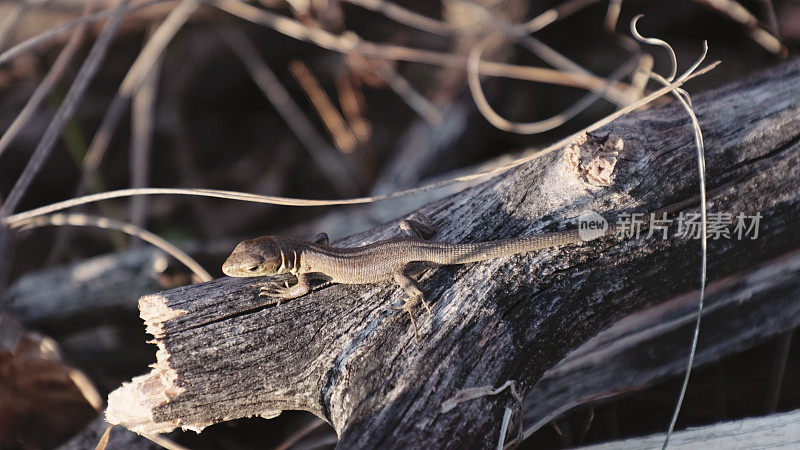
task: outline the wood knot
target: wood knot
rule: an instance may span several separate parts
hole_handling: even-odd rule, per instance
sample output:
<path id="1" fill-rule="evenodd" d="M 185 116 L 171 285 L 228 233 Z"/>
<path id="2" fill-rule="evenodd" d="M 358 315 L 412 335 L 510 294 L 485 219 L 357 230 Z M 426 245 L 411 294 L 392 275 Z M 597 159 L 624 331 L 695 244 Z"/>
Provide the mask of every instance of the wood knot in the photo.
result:
<path id="1" fill-rule="evenodd" d="M 623 140 L 612 133 L 605 137 L 598 137 L 591 135 L 585 134 L 566 148 L 564 156 L 567 167 L 577 173 L 578 178 L 585 182 L 597 186 L 610 186 L 613 182 L 613 173 L 619 154 L 624 146 Z"/>

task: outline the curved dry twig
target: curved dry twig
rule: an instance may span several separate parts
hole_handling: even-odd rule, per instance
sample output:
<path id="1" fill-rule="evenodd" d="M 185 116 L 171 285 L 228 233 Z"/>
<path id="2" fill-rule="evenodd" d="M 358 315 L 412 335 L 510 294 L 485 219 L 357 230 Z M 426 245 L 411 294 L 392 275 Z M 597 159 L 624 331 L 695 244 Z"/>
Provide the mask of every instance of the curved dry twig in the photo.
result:
<path id="1" fill-rule="evenodd" d="M 627 106 L 539 151 L 492 169 L 467 175 L 456 177 L 425 185 L 384 195 L 334 200 L 318 200 L 259 195 L 232 191 L 205 189 L 160 188 L 124 189 L 88 195 L 46 205 L 0 219 L 0 223 L 11 225 L 23 220 L 76 206 L 109 199 L 127 197 L 138 195 L 190 195 L 229 199 L 288 206 L 328 206 L 364 204 L 390 200 L 459 184 L 467 186 L 486 180 L 563 147 L 581 135 L 594 131 L 620 117 L 633 111 L 678 88 L 684 83 L 715 68 L 720 62 L 715 62 L 699 70 L 684 78 L 680 79 L 632 104 Z"/>
<path id="2" fill-rule="evenodd" d="M 560 113 L 549 118 L 534 122 L 522 123 L 509 121 L 498 114 L 491 106 L 483 93 L 477 68 L 483 51 L 487 42 L 488 38 L 471 48 L 468 60 L 468 85 L 474 101 L 479 111 L 493 126 L 504 131 L 522 134 L 535 134 L 551 130 L 561 125 L 577 115 L 592 103 L 602 97 L 613 84 L 633 70 L 634 59 L 619 68 L 612 74 L 603 89 L 590 92 Z"/>
<path id="3" fill-rule="evenodd" d="M 467 61 L 465 57 L 452 54 L 406 47 L 397 45 L 381 44 L 364 40 L 352 33 L 346 33 L 342 35 L 335 35 L 321 29 L 310 28 L 300 22 L 253 6 L 238 0 L 205 0 L 207 4 L 247 21 L 269 27 L 278 32 L 298 40 L 311 43 L 329 50 L 344 53 L 357 53 L 361 55 L 380 59 L 413 62 L 437 66 L 466 68 Z M 522 66 L 491 62 L 482 62 L 479 68 L 482 75 L 494 76 L 590 89 L 595 89 L 604 85 L 606 80 L 588 75 L 576 73 L 565 74 L 559 71 L 542 67 Z"/>
<path id="4" fill-rule="evenodd" d="M 211 276 L 203 267 L 187 254 L 177 247 L 151 232 L 132 224 L 108 218 L 78 213 L 59 213 L 46 216 L 35 217 L 15 222 L 11 227 L 25 230 L 45 226 L 68 226 L 95 227 L 116 230 L 139 238 L 157 247 L 177 259 L 193 272 L 203 282 L 214 280 Z"/>
<path id="5" fill-rule="evenodd" d="M 691 102 L 688 92 L 683 89 L 674 89 L 673 94 L 685 109 L 691 120 L 697 151 L 697 159 L 700 195 L 701 233 L 700 239 L 701 249 L 700 287 L 696 320 L 691 342 L 685 373 L 663 445 L 662 450 L 667 448 L 678 418 L 688 386 L 696 353 L 704 304 L 707 278 L 707 216 L 705 170 L 705 152 L 702 132 L 697 117 L 692 109 Z M 638 15 L 631 22 L 631 32 L 636 39 L 642 42 L 661 46 L 666 48 L 671 56 L 673 65 L 670 78 L 665 78 L 653 72 L 650 76 L 662 84 L 667 85 L 674 80 L 677 73 L 677 65 L 674 51 L 671 46 L 664 41 L 656 38 L 646 38 L 640 35 L 636 28 L 636 24 L 641 15 Z M 704 40 L 702 54 L 698 59 L 679 79 L 689 76 L 706 57 L 708 48 L 706 40 Z"/>
<path id="6" fill-rule="evenodd" d="M 671 67 L 670 76 L 665 78 L 668 82 L 672 82 L 674 80 L 677 73 L 677 61 L 675 53 L 671 46 L 663 40 L 656 38 L 648 38 L 641 35 L 636 28 L 638 20 L 645 16 L 643 14 L 639 14 L 631 20 L 630 29 L 633 36 L 638 40 L 645 43 L 662 47 L 666 50 L 670 58 Z"/>

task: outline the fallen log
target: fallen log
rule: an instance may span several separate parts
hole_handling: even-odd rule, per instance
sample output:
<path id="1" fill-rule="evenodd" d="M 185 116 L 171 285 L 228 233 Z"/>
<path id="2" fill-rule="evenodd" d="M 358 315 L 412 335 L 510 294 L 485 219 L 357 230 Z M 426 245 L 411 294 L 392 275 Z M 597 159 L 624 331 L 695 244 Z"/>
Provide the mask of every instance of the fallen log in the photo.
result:
<path id="1" fill-rule="evenodd" d="M 286 409 L 308 410 L 330 423 L 339 435 L 342 448 L 405 448 L 418 445 L 435 448 L 497 445 L 504 409 L 518 403 L 507 391 L 461 403 L 444 413 L 441 405 L 464 388 L 501 385 L 513 380 L 520 395 L 528 393 L 544 373 L 572 349 L 626 315 L 697 288 L 699 281 L 699 242 L 689 237 L 622 239 L 609 237 L 582 244 L 429 272 L 420 280 L 434 314 L 419 313 L 421 343 L 415 343 L 409 321 L 393 308 L 404 296 L 393 284 L 328 287 L 275 307 L 257 293 L 264 280 L 222 279 L 141 298 L 140 313 L 158 348 L 157 361 L 151 373 L 136 378 L 109 395 L 107 420 L 141 433 L 165 432 L 180 427 L 199 430 L 215 422 L 255 415 L 271 417 Z M 451 242 L 483 241 L 571 228 L 582 211 L 593 210 L 613 220 L 627 213 L 653 210 L 694 197 L 698 191 L 696 152 L 687 114 L 675 103 L 625 116 L 559 150 L 421 209 L 439 229 L 434 239 Z M 731 85 L 696 96 L 693 104 L 705 136 L 710 212 L 760 218 L 757 236 L 711 240 L 708 248 L 710 282 L 800 248 L 800 100 L 800 62 L 795 61 Z M 397 223 L 390 223 L 336 244 L 354 246 L 398 235 Z"/>

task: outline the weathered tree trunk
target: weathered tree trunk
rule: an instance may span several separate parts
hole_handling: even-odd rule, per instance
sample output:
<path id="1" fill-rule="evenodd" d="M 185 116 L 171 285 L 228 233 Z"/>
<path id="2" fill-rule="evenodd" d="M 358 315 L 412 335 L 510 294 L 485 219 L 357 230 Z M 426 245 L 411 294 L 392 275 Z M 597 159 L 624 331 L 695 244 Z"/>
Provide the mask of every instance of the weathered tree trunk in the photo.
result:
<path id="1" fill-rule="evenodd" d="M 683 372 L 686 366 L 687 343 L 695 326 L 698 292 L 691 291 L 668 301 L 629 315 L 572 351 L 554 367 L 548 370 L 525 399 L 524 420 L 526 437 L 576 406 L 631 393 Z M 800 251 L 794 251 L 744 272 L 738 272 L 708 285 L 701 333 L 694 364 L 696 367 L 715 362 L 797 328 L 800 324 Z M 771 389 L 780 390 L 781 384 L 779 380 Z"/>
<path id="2" fill-rule="evenodd" d="M 440 268 L 423 276 L 421 282 L 434 314 L 419 313 L 421 343 L 415 343 L 409 320 L 392 308 L 404 295 L 392 284 L 329 287 L 271 308 L 265 298 L 257 296 L 259 279 L 222 279 L 141 298 L 141 314 L 159 349 L 154 370 L 109 395 L 108 420 L 141 432 L 167 431 L 179 426 L 198 429 L 219 421 L 254 415 L 271 416 L 284 409 L 306 409 L 330 422 L 339 434 L 342 448 L 464 447 L 497 445 L 504 408 L 516 404 L 508 391 L 466 402 L 443 414 L 441 404 L 464 388 L 500 385 L 512 379 L 522 394 L 528 393 L 543 374 L 573 348 L 627 314 L 699 287 L 699 240 L 670 236 L 633 239 L 603 238 L 589 243 L 468 265 Z M 440 229 L 434 239 L 452 242 L 482 241 L 575 227 L 574 220 L 584 209 L 598 211 L 613 221 L 623 213 L 650 211 L 693 197 L 698 192 L 696 151 L 688 117 L 677 104 L 640 112 L 618 120 L 571 145 L 422 209 Z M 747 80 L 693 98 L 706 142 L 708 188 L 734 183 L 709 195 L 709 211 L 761 217 L 758 239 L 723 239 L 709 241 L 709 280 L 713 281 L 800 248 L 800 62 L 795 61 Z M 399 234 L 395 224 L 389 224 L 339 243 L 350 247 Z"/>

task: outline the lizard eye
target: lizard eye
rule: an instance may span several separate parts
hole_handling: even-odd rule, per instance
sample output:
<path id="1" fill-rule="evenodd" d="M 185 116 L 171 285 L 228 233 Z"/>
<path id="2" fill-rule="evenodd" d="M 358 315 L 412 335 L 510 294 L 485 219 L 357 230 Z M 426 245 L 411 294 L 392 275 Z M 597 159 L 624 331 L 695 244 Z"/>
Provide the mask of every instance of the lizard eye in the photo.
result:
<path id="1" fill-rule="evenodd" d="M 252 266 L 247 269 L 250 272 L 257 272 L 259 270 L 259 266 Z"/>

